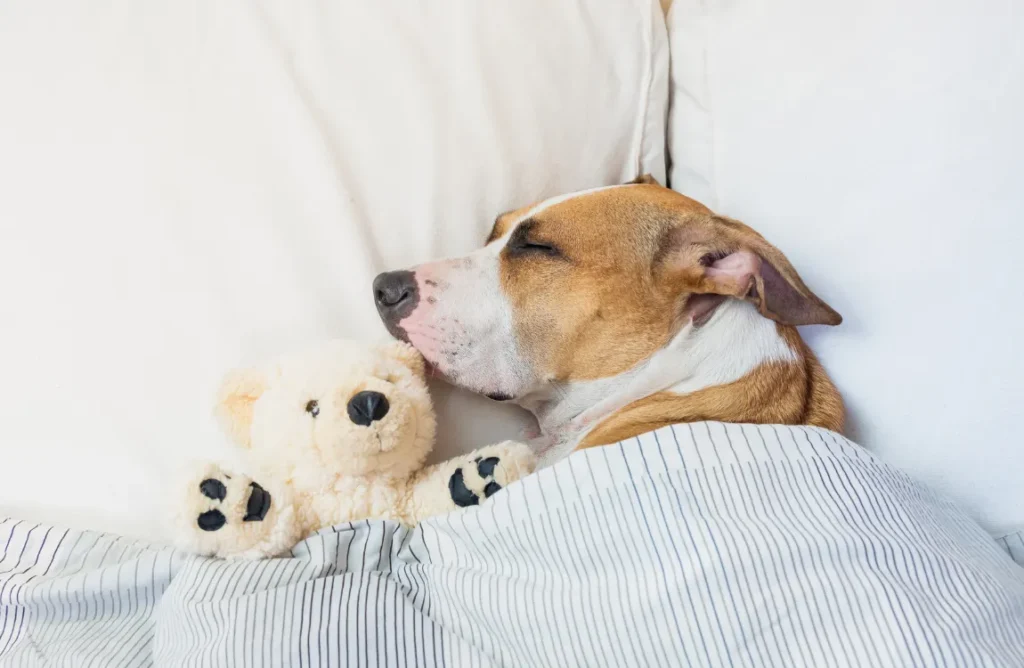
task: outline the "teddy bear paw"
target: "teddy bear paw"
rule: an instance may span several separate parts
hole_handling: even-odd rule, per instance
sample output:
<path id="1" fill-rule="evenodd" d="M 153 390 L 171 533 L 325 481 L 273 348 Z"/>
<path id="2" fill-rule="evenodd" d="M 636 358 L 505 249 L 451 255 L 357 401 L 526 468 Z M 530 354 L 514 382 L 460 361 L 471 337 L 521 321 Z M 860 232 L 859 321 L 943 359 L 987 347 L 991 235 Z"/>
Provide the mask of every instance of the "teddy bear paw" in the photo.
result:
<path id="1" fill-rule="evenodd" d="M 247 476 L 239 474 L 229 474 L 216 465 L 210 464 L 205 467 L 188 488 L 185 510 L 179 522 L 179 543 L 188 550 L 199 554 L 226 557 L 258 558 L 278 554 L 296 543 L 292 508 L 273 495 L 261 485 Z"/>
<path id="2" fill-rule="evenodd" d="M 532 450 L 526 445 L 511 441 L 479 449 L 467 464 L 456 468 L 450 477 L 448 486 L 452 502 L 457 506 L 462 507 L 477 505 L 484 499 L 489 498 L 507 485 L 532 473 L 536 465 L 536 460 Z"/>

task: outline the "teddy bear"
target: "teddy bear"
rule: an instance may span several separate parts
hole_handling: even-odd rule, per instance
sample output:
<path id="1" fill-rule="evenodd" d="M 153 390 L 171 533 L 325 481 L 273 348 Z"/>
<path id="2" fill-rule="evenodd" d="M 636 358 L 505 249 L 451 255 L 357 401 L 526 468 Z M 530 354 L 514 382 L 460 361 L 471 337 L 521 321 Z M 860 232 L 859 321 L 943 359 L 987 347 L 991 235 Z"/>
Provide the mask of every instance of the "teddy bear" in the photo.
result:
<path id="1" fill-rule="evenodd" d="M 241 470 L 210 463 L 199 466 L 188 485 L 176 521 L 177 544 L 188 551 L 207 556 L 253 558 L 278 556 L 321 527 L 363 519 L 390 519 L 411 526 L 428 517 L 479 504 L 509 484 L 533 472 L 536 457 L 527 445 L 510 441 L 484 447 L 472 453 L 424 468 L 424 462 L 434 445 L 436 422 L 425 378 L 425 362 L 416 350 L 402 341 L 370 346 L 346 340 L 332 340 L 316 347 L 284 356 L 262 366 L 231 371 L 223 380 L 217 396 L 215 414 L 232 443 L 243 451 Z"/>

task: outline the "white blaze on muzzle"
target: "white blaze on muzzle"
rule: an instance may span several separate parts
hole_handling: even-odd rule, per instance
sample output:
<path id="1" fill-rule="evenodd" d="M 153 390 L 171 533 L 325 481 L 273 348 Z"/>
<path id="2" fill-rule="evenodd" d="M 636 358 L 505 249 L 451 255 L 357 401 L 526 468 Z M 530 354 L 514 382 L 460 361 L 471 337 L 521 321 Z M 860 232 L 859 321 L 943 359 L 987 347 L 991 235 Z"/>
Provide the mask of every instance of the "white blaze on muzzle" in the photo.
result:
<path id="1" fill-rule="evenodd" d="M 529 390 L 534 383 L 531 365 L 520 352 L 514 329 L 512 308 L 500 285 L 500 251 L 504 244 L 504 237 L 465 257 L 421 265 L 412 269 L 416 280 L 418 295 L 417 306 L 398 324 L 409 340 L 437 370 L 454 383 L 475 392 L 501 399 L 515 398 Z"/>

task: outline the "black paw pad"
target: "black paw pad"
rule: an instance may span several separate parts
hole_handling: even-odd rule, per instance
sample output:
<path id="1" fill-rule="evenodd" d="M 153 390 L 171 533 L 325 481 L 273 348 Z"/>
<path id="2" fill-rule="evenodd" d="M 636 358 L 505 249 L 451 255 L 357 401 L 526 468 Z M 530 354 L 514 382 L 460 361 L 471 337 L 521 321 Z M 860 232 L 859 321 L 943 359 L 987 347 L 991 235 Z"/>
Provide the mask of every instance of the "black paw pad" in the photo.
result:
<path id="1" fill-rule="evenodd" d="M 227 491 L 225 486 L 220 480 L 209 478 L 202 481 L 199 486 L 201 493 L 206 497 L 213 500 L 222 501 L 225 499 Z"/>
<path id="2" fill-rule="evenodd" d="M 501 460 L 497 457 L 489 457 L 482 460 L 477 460 L 477 471 L 482 478 L 486 478 L 491 476 L 495 468 Z"/>
<path id="3" fill-rule="evenodd" d="M 452 475 L 449 480 L 449 488 L 451 499 L 457 506 L 466 507 L 479 504 L 479 497 L 466 486 L 462 469 L 458 468 Z"/>
<path id="4" fill-rule="evenodd" d="M 502 486 L 496 482 L 492 481 L 485 486 L 484 491 L 485 497 L 489 498 L 494 494 L 502 489 Z"/>
<path id="5" fill-rule="evenodd" d="M 199 515 L 197 522 L 198 526 L 204 531 L 216 531 L 222 528 L 226 522 L 225 516 L 218 510 L 209 510 Z"/>
<path id="6" fill-rule="evenodd" d="M 243 518 L 244 522 L 261 521 L 265 518 L 271 507 L 271 495 L 267 492 L 256 482 L 250 482 L 251 492 L 246 507 L 246 514 Z"/>

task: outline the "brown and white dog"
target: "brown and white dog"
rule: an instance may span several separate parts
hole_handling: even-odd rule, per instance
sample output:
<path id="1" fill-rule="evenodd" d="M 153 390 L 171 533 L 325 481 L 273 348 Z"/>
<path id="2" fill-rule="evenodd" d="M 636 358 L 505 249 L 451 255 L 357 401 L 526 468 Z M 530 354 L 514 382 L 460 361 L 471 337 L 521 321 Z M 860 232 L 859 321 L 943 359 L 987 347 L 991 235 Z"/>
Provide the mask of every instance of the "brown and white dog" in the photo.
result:
<path id="1" fill-rule="evenodd" d="M 841 430 L 844 408 L 835 386 L 795 329 L 796 325 L 841 323 L 841 316 L 808 289 L 783 254 L 745 224 L 717 215 L 693 200 L 642 177 L 633 183 L 568 194 L 498 216 L 486 246 L 466 256 L 382 274 L 373 283 L 378 312 L 391 334 L 412 343 L 441 374 L 455 384 L 499 400 L 513 400 L 536 415 L 541 433 L 535 444 L 545 465 L 576 449 L 612 443 L 670 424 L 706 420 L 748 423 L 803 424 Z"/>

